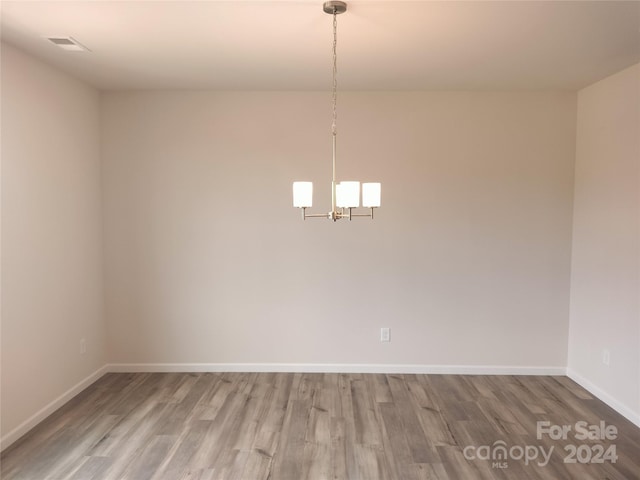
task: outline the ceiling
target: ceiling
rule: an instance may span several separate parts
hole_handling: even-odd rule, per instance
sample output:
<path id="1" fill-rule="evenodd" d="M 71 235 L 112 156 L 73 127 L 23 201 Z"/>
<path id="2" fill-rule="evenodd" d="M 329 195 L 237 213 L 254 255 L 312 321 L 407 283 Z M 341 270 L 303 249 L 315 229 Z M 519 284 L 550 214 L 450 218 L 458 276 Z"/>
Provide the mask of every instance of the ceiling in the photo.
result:
<path id="1" fill-rule="evenodd" d="M 322 11 L 322 1 L 212 1 L 103 1 L 87 0 L 65 1 L 1 1 L 2 39 L 99 88 L 107 90 L 132 89 L 315 90 L 329 90 L 331 75 L 331 17 Z M 348 2 L 348 11 L 338 17 L 338 52 L 339 88 L 346 90 L 470 90 L 579 89 L 640 61 L 640 1 L 355 1 Z M 92 52 L 67 52 L 49 43 L 43 36 L 72 36 Z"/>

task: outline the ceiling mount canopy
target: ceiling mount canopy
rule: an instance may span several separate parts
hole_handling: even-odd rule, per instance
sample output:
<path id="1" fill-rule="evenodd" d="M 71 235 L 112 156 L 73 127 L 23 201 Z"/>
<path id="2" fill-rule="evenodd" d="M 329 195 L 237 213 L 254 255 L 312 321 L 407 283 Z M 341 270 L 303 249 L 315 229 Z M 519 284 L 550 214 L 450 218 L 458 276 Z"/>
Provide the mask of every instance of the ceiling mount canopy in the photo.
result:
<path id="1" fill-rule="evenodd" d="M 297 181 L 293 183 L 293 206 L 301 209 L 303 219 L 310 218 L 327 218 L 336 221 L 343 218 L 366 217 L 373 219 L 374 208 L 380 207 L 380 199 L 381 187 L 380 183 L 362 183 L 362 206 L 371 210 L 367 213 L 354 213 L 352 209 L 360 207 L 361 186 L 359 181 L 348 181 L 336 182 L 336 145 L 337 129 L 336 125 L 337 109 L 337 15 L 347 11 L 347 3 L 340 1 L 328 1 L 323 4 L 323 12 L 333 15 L 333 65 L 332 104 L 333 108 L 332 123 L 332 178 L 331 187 L 332 207 L 331 211 L 325 214 L 307 214 L 306 209 L 312 206 L 313 188 L 312 182 L 304 181 Z"/>
<path id="2" fill-rule="evenodd" d="M 323 4 L 323 9 L 325 13 L 332 14 L 340 14 L 346 12 L 347 8 L 347 3 L 340 1 L 328 1 Z"/>

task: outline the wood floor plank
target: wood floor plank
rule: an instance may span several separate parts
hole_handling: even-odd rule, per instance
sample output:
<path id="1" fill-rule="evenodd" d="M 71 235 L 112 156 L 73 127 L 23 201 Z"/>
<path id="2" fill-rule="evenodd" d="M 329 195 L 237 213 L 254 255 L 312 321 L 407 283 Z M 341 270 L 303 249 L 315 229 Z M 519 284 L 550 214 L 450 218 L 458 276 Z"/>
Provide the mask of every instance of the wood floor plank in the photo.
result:
<path id="1" fill-rule="evenodd" d="M 361 377 L 351 379 L 351 391 L 353 418 L 355 426 L 355 443 L 361 445 L 382 445 L 382 441 L 379 421 L 376 417 L 371 393 L 367 382 Z"/>
<path id="2" fill-rule="evenodd" d="M 144 449 L 140 451 L 139 455 L 129 466 L 119 478 L 135 480 L 150 480 L 154 475 L 176 440 L 176 436 L 158 435 L 153 437 Z"/>
<path id="3" fill-rule="evenodd" d="M 331 477 L 334 480 L 346 480 L 349 478 L 348 473 L 347 461 L 348 455 L 345 439 L 345 422 L 343 417 L 331 417 L 331 444 L 330 455 Z"/>
<path id="4" fill-rule="evenodd" d="M 394 402 L 397 406 L 397 410 L 402 428 L 411 452 L 411 456 L 414 463 L 436 463 L 440 461 L 439 457 L 432 445 L 428 441 L 427 436 L 421 425 L 418 414 L 416 415 L 417 406 L 411 399 L 405 377 L 393 375 L 389 377 L 389 384 Z"/>
<path id="5" fill-rule="evenodd" d="M 378 404 L 383 428 L 383 447 L 387 455 L 390 470 L 393 478 L 400 478 L 401 474 L 408 464 L 413 466 L 414 462 L 406 435 L 402 427 L 397 405 L 391 402 Z"/>
<path id="6" fill-rule="evenodd" d="M 310 399 L 304 400 L 294 400 L 289 403 L 288 415 L 283 424 L 283 430 L 279 440 L 278 453 L 283 453 L 275 458 L 273 469 L 273 478 L 280 478 L 288 480 L 301 479 L 303 475 L 303 466 L 300 460 L 304 457 L 305 443 L 305 434 L 309 412 L 311 405 Z"/>
<path id="7" fill-rule="evenodd" d="M 449 478 L 442 464 L 408 464 L 410 465 L 405 465 L 397 478 L 405 479 L 414 478 L 418 480 L 444 480 Z"/>
<path id="8" fill-rule="evenodd" d="M 69 480 L 89 480 L 102 477 L 103 472 L 107 470 L 112 460 L 108 457 L 95 457 L 85 457 L 85 460 L 79 468 L 74 473 L 69 476 Z"/>
<path id="9" fill-rule="evenodd" d="M 107 374 L 44 421 L 0 455 L 0 477 L 4 480 L 358 480 L 506 480 L 640 480 L 640 429 L 566 377 L 430 375 L 406 375 L 314 373 L 171 373 Z M 538 421 L 574 428 L 577 421 L 615 426 L 619 435 L 615 440 L 590 439 L 578 441 L 573 433 L 566 438 L 536 437 Z M 565 463 L 570 447 L 581 446 L 585 455 L 597 447 L 616 447 L 617 460 L 600 463 Z M 549 451 L 548 463 L 538 463 L 517 455 L 526 448 Z M 498 463 L 489 452 L 497 445 L 504 445 L 512 456 Z"/>
<path id="10" fill-rule="evenodd" d="M 167 454 L 165 458 L 153 478 L 157 480 L 164 478 L 179 478 L 190 462 L 209 429 L 212 422 L 209 420 L 198 420 L 189 424 L 188 428 L 184 428 L 181 434 Z"/>
<path id="11" fill-rule="evenodd" d="M 355 445 L 355 452 L 357 471 L 355 478 L 365 480 L 386 480 L 392 478 L 384 453 L 381 445 L 360 444 Z"/>
<path id="12" fill-rule="evenodd" d="M 353 379 L 358 379 L 359 377 L 352 374 L 340 374 L 338 380 L 338 388 L 339 404 L 338 408 L 344 429 L 343 432 L 343 451 L 345 462 L 346 478 L 350 480 L 357 477 L 357 470 L 355 450 L 356 444 L 356 427 L 354 418 L 352 392 L 351 385 Z"/>

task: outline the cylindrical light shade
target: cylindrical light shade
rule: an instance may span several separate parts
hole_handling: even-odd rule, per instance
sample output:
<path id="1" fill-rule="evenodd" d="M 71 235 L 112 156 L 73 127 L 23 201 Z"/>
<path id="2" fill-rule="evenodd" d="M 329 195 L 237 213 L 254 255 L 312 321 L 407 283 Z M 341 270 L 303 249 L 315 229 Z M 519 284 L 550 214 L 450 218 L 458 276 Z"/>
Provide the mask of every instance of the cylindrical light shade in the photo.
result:
<path id="1" fill-rule="evenodd" d="M 344 196 L 342 188 L 340 183 L 339 183 L 335 185 L 335 192 L 336 204 L 339 208 L 344 202 Z"/>
<path id="2" fill-rule="evenodd" d="M 344 181 L 336 185 L 336 203 L 337 207 L 344 208 L 359 207 L 360 187 L 360 183 L 356 181 Z"/>
<path id="3" fill-rule="evenodd" d="M 313 186 L 312 182 L 303 182 L 299 181 L 297 182 L 293 182 L 293 203 L 294 207 L 301 208 L 311 207 L 312 205 Z"/>
<path id="4" fill-rule="evenodd" d="M 362 183 L 362 203 L 363 207 L 369 208 L 376 207 L 380 207 L 381 203 L 381 183 Z"/>

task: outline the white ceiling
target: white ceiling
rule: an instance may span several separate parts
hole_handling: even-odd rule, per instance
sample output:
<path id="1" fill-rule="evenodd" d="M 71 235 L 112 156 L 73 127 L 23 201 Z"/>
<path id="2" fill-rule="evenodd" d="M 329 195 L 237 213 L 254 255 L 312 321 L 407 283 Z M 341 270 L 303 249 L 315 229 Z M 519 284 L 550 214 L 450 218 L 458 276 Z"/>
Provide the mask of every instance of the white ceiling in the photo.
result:
<path id="1" fill-rule="evenodd" d="M 1 1 L 2 39 L 102 89 L 182 89 L 325 90 L 331 87 L 331 17 L 322 11 L 322 0 L 282 1 L 94 1 Z M 640 1 L 354 1 L 348 2 L 348 11 L 338 17 L 339 89 L 404 90 L 443 89 L 578 89 L 640 61 Z M 91 49 L 91 53 L 66 52 L 48 43 L 44 36 L 71 36 Z"/>

